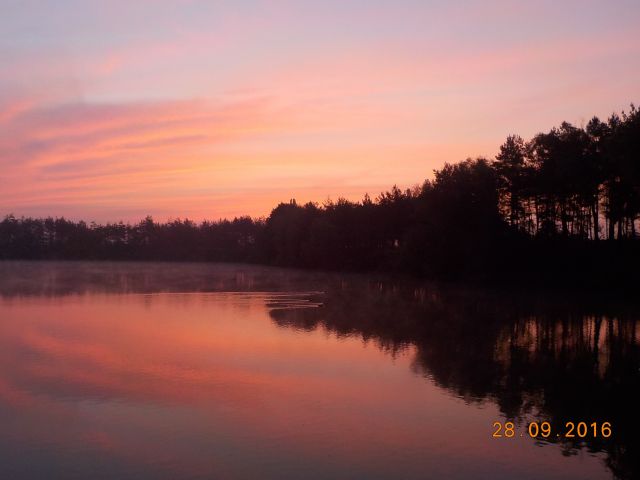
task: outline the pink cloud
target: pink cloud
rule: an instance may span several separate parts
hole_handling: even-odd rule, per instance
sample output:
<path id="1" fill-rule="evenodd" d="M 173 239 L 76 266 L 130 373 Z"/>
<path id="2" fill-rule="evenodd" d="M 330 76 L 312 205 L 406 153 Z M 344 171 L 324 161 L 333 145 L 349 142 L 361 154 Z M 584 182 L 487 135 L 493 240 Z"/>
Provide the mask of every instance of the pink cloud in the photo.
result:
<path id="1" fill-rule="evenodd" d="M 30 75 L 52 81 L 50 92 L 27 85 L 20 95 L 0 101 L 0 163 L 4 171 L 0 183 L 0 201 L 7 210 L 19 214 L 61 214 L 111 220 L 151 213 L 184 216 L 265 215 L 277 201 L 292 198 L 320 201 L 341 195 L 354 199 L 397 183 L 406 186 L 421 181 L 443 163 L 481 154 L 491 156 L 506 135 L 515 131 L 527 137 L 562 120 L 579 121 L 586 112 L 593 97 L 612 99 L 612 88 L 627 103 L 633 82 L 610 84 L 608 89 L 597 81 L 597 70 L 579 84 L 571 71 L 619 55 L 633 55 L 638 49 L 638 32 L 622 30 L 588 46 L 579 35 L 565 38 L 560 49 L 553 40 L 527 46 L 509 45 L 489 49 L 453 43 L 443 48 L 419 39 L 379 39 L 372 43 L 318 51 L 313 56 L 280 58 L 271 69 L 254 59 L 254 67 L 229 74 L 225 81 L 202 91 L 200 100 L 108 101 L 84 100 L 64 78 L 64 63 L 27 56 L 14 65 L 19 77 Z M 110 78 L 142 66 L 163 73 L 168 80 L 183 73 L 167 71 L 167 66 L 184 57 L 222 51 L 252 29 L 235 27 L 223 31 L 186 33 L 158 41 L 149 40 L 124 47 L 110 47 L 79 62 L 85 76 L 79 83 L 92 92 L 93 81 L 110 84 Z M 565 117 L 554 105 L 561 100 L 577 118 Z M 199 80 L 217 73 L 197 64 Z M 629 75 L 619 75 L 620 79 L 637 79 L 638 69 L 630 65 Z M 276 20 L 272 18 L 251 23 L 257 30 Z M 624 106 L 607 103 L 609 111 Z"/>

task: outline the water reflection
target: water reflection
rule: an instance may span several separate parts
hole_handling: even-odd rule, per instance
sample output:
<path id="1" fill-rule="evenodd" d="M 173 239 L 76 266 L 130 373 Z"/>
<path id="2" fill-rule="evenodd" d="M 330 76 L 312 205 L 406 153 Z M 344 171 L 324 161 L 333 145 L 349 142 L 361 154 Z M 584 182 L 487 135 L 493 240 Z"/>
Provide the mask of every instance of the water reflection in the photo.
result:
<path id="1" fill-rule="evenodd" d="M 271 316 L 278 325 L 310 331 L 321 328 L 343 336 L 356 335 L 393 355 L 410 345 L 417 349 L 411 368 L 470 403 L 494 402 L 506 417 L 524 425 L 530 421 L 548 421 L 555 426 L 564 426 L 567 421 L 610 422 L 615 426 L 615 434 L 610 438 L 543 439 L 539 443 L 559 443 L 564 455 L 575 455 L 580 448 L 592 452 L 607 451 L 607 467 L 619 478 L 639 478 L 640 468 L 638 393 L 640 389 L 640 334 L 638 310 L 633 306 L 577 296 L 562 299 L 510 293 L 406 286 L 402 288 L 393 282 L 369 282 L 362 280 L 357 287 L 342 282 L 327 291 L 325 308 L 314 311 L 272 311 Z"/>
<path id="2" fill-rule="evenodd" d="M 256 267 L 164 264 L 35 263 L 0 263 L 0 478 L 423 478 L 597 478 L 638 476 L 637 403 L 640 359 L 637 309 L 617 301 L 532 295 L 420 285 L 355 276 L 319 274 Z M 542 449 L 526 438 L 505 443 L 490 439 L 491 424 L 500 414 L 520 422 L 547 419 L 557 426 L 567 421 L 611 421 L 615 433 L 609 440 L 561 441 L 552 438 Z"/>

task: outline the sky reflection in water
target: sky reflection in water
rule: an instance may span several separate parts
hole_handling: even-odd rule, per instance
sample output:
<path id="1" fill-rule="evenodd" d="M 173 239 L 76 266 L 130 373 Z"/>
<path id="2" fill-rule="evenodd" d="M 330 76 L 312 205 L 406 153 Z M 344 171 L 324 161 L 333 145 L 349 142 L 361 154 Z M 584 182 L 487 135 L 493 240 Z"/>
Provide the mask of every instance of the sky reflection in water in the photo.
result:
<path id="1" fill-rule="evenodd" d="M 607 414 L 613 385 L 618 396 L 639 380 L 630 372 L 638 366 L 638 319 L 592 315 L 568 316 L 566 307 L 543 307 L 518 317 L 507 303 L 496 307 L 493 300 L 463 291 L 454 293 L 438 288 L 401 285 L 363 277 L 326 275 L 253 267 L 158 264 L 71 264 L 7 263 L 0 266 L 0 468 L 1 478 L 564 478 L 611 478 L 613 470 L 622 476 L 636 472 L 632 455 L 635 447 L 619 430 L 613 443 L 538 445 L 530 438 L 491 439 L 492 423 L 503 418 L 560 420 L 568 412 L 586 420 Z M 573 390 L 578 397 L 586 390 L 594 397 L 576 405 L 560 384 L 573 377 Z M 563 362 L 568 371 L 554 371 L 555 362 Z M 616 415 L 629 415 L 623 403 Z"/>

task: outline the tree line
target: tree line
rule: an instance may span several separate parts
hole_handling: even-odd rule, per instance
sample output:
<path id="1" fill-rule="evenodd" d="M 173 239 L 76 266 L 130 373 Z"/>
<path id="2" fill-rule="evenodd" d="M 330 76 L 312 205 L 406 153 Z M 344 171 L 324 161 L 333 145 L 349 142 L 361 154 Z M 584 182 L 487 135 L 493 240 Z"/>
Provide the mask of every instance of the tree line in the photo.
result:
<path id="1" fill-rule="evenodd" d="M 400 271 L 444 277 L 481 276 L 518 272 L 546 276 L 551 272 L 586 272 L 591 276 L 605 275 L 608 279 L 628 276 L 640 263 L 637 241 L 640 212 L 640 111 L 632 104 L 629 111 L 611 115 L 605 122 L 595 117 L 582 128 L 565 122 L 526 141 L 517 135 L 508 136 L 495 159 L 477 158 L 446 165 L 422 184 L 402 191 L 396 186 L 372 199 L 367 194 L 359 203 L 344 199 L 300 205 L 294 200 L 277 205 L 267 218 L 242 217 L 229 220 L 196 222 L 178 219 L 161 224 L 148 217 L 136 224 L 110 223 L 103 225 L 59 218 L 17 218 L 9 214 L 0 223 L 0 259 L 92 259 L 250 262 L 309 268 Z"/>

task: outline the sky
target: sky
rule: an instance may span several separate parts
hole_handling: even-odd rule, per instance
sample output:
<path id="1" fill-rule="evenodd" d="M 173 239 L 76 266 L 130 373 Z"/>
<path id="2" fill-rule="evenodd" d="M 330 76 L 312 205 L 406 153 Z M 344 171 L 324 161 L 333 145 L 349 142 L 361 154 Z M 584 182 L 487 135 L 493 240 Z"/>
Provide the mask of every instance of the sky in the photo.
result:
<path id="1" fill-rule="evenodd" d="M 280 201 L 321 202 L 342 197 L 358 201 L 367 192 L 373 197 L 395 184 L 405 188 L 422 182 L 445 164 L 479 156 L 493 157 L 508 134 L 530 137 L 565 120 L 581 126 L 596 114 L 602 118 L 640 101 L 640 3 L 636 1 L 497 1 L 363 0 L 283 1 L 117 0 L 0 0 L 0 215 L 59 216 L 75 219 L 134 222 L 149 214 L 162 221 L 172 218 L 215 219 L 244 215 L 265 216 Z"/>

